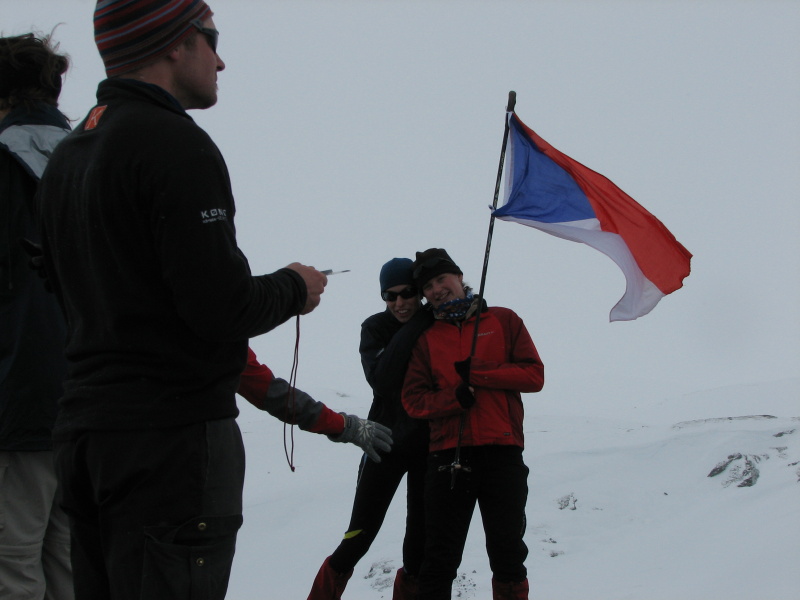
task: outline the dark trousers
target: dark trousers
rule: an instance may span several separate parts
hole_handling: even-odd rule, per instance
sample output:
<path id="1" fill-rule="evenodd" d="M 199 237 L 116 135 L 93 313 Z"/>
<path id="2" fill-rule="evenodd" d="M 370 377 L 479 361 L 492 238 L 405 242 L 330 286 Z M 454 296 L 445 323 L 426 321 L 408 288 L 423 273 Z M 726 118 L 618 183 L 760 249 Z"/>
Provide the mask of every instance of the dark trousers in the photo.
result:
<path id="1" fill-rule="evenodd" d="M 382 461 L 378 464 L 364 456 L 360 465 L 358 482 L 349 526 L 344 538 L 330 558 L 329 566 L 341 573 L 351 570 L 366 553 L 380 530 L 390 504 L 403 477 L 407 472 L 407 507 L 406 528 L 403 546 L 403 564 L 408 574 L 417 575 L 421 567 L 424 548 L 424 483 L 427 457 L 422 453 L 411 453 L 393 452 L 381 453 Z"/>
<path id="2" fill-rule="evenodd" d="M 527 578 L 527 572 L 524 563 L 528 551 L 523 539 L 526 527 L 525 510 L 528 490 L 527 483 L 528 469 L 522 460 L 522 448 L 511 446 L 462 447 L 460 462 L 463 468 L 456 475 L 454 488 L 451 490 L 452 474 L 450 467 L 454 460 L 454 450 L 433 453 L 429 456 L 426 483 L 426 535 L 425 558 L 420 575 L 419 600 L 442 600 L 451 598 L 451 588 L 461 561 L 470 523 L 476 503 L 479 507 L 486 538 L 486 548 L 494 579 L 500 582 L 519 582 Z"/>
<path id="3" fill-rule="evenodd" d="M 244 476 L 244 450 L 240 431 L 233 418 L 176 428 L 129 431 L 87 432 L 72 440 L 56 443 L 56 466 L 63 493 L 63 507 L 70 518 L 73 568 L 76 600 L 136 600 L 145 599 L 220 600 L 225 597 L 234 553 L 236 536 L 242 522 L 242 492 Z"/>

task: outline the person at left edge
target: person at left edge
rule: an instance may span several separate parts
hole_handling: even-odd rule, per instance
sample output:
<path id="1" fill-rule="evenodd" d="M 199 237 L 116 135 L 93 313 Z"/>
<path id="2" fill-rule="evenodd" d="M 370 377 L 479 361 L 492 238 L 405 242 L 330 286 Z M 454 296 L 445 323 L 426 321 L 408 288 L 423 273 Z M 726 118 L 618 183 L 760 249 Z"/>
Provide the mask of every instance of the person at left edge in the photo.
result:
<path id="1" fill-rule="evenodd" d="M 53 434 L 57 471 L 71 528 L 73 578 L 77 599 L 203 598 L 221 600 L 226 594 L 242 512 L 244 453 L 235 395 L 246 363 L 248 341 L 297 315 L 310 313 L 318 304 L 328 278 L 315 269 L 295 262 L 269 275 L 254 276 L 237 244 L 234 223 L 235 207 L 228 170 L 218 147 L 185 111 L 211 108 L 217 101 L 217 76 L 226 67 L 216 50 L 219 35 L 210 8 L 203 0 L 99 0 L 94 11 L 95 40 L 108 77 L 98 85 L 96 106 L 57 147 L 43 176 L 37 196 L 45 272 L 66 316 L 68 373 Z"/>
<path id="2" fill-rule="evenodd" d="M 50 37 L 31 33 L 0 38 L 0 237 L 0 599 L 64 600 L 73 598 L 69 548 L 68 519 L 59 505 L 51 430 L 54 423 L 67 365 L 63 355 L 66 328 L 58 302 L 33 270 L 20 241 L 38 242 L 38 226 L 32 201 L 40 178 L 52 150 L 69 131 L 69 124 L 58 108 L 58 100 L 69 61 Z"/>

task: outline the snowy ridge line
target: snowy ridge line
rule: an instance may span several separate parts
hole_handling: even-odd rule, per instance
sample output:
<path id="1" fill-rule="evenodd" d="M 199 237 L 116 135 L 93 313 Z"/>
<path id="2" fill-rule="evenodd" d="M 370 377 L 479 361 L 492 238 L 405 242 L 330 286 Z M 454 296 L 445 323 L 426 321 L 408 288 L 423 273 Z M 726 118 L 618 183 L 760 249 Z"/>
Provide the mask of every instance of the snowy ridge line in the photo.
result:
<path id="1" fill-rule="evenodd" d="M 673 429 L 681 429 L 688 426 L 732 421 L 739 420 L 762 420 L 775 419 L 778 417 L 771 415 L 746 415 L 748 416 L 726 417 L 710 418 L 704 419 L 685 421 L 680 422 L 672 426 Z"/>

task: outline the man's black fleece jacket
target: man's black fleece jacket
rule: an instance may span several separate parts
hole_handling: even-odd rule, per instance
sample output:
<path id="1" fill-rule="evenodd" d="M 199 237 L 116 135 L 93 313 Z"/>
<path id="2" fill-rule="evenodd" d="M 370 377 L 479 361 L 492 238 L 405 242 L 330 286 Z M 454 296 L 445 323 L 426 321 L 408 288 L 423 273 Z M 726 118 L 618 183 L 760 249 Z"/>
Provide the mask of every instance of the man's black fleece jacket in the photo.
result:
<path id="1" fill-rule="evenodd" d="M 302 311 L 307 291 L 300 275 L 284 268 L 270 275 L 252 276 L 246 259 L 236 244 L 234 221 L 235 208 L 227 167 L 215 143 L 162 88 L 129 80 L 109 79 L 99 84 L 96 108 L 55 150 L 42 179 L 37 203 L 41 221 L 46 267 L 67 319 L 68 337 L 66 348 L 69 370 L 54 438 L 69 438 L 82 431 L 173 427 L 238 415 L 234 397 L 247 356 L 248 339 L 270 330 Z"/>

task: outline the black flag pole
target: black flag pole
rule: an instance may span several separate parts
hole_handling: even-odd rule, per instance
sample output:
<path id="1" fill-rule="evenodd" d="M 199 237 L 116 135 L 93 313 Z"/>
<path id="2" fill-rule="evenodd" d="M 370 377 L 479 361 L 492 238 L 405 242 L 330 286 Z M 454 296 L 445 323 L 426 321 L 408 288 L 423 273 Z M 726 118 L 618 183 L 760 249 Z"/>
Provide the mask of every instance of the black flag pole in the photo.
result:
<path id="1" fill-rule="evenodd" d="M 493 210 L 497 208 L 509 133 L 508 114 L 514 111 L 516 100 L 516 91 L 509 91 L 503 138 L 492 207 Z M 493 212 L 490 218 L 482 272 L 478 295 L 480 304 L 483 300 L 495 218 Z M 467 411 L 461 413 L 457 444 L 453 462 L 450 466 L 451 474 L 451 489 L 454 488 L 457 474 L 463 467 L 460 462 L 460 455 L 463 432 Z M 470 358 L 475 354 L 479 332 L 481 313 L 480 307 L 475 316 L 476 317 L 470 354 Z M 442 466 L 440 470 L 447 468 Z"/>
<path id="2" fill-rule="evenodd" d="M 516 91 L 510 91 L 508 97 L 508 102 L 506 110 L 506 117 L 503 137 L 492 207 L 493 210 L 497 208 L 507 145 L 509 133 L 508 114 L 514 111 L 516 100 Z M 479 290 L 479 296 L 482 301 L 484 293 L 493 233 L 494 222 L 495 222 L 494 212 L 491 213 L 489 224 L 484 259 Z M 476 320 L 471 349 L 470 356 L 474 355 L 476 348 L 478 336 L 478 331 L 481 311 L 480 313 L 480 309 L 476 315 Z"/>

